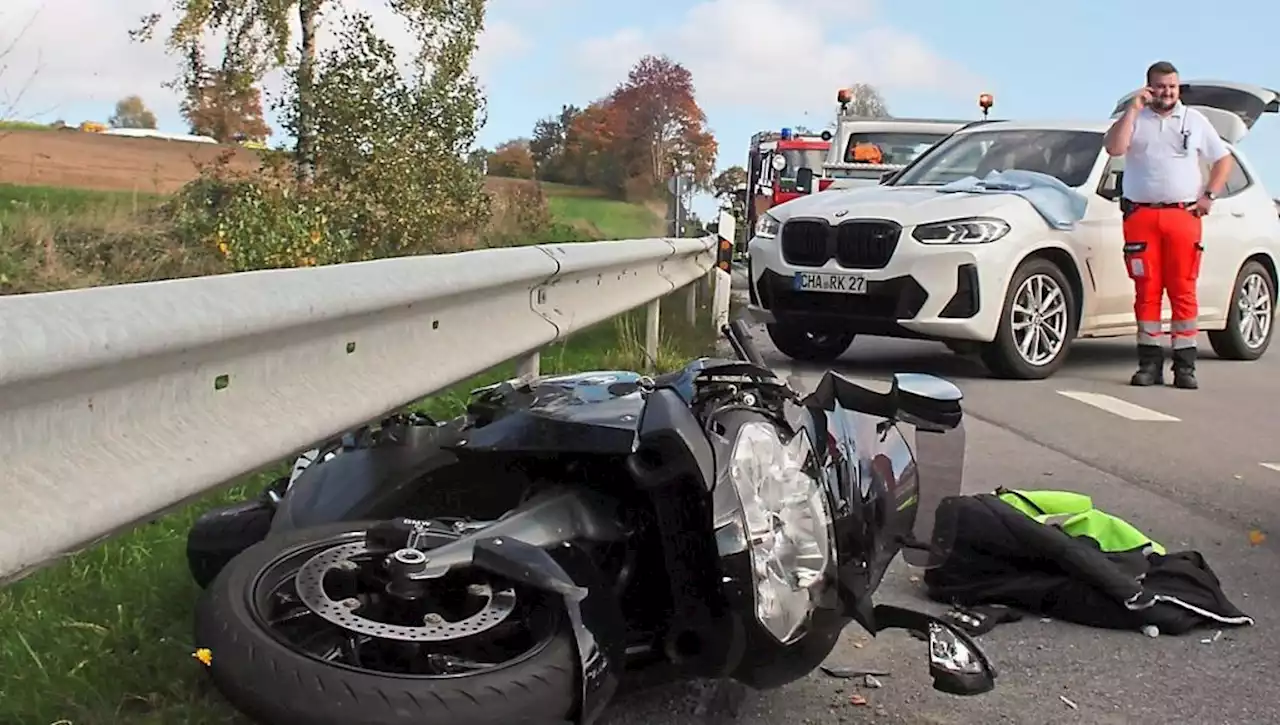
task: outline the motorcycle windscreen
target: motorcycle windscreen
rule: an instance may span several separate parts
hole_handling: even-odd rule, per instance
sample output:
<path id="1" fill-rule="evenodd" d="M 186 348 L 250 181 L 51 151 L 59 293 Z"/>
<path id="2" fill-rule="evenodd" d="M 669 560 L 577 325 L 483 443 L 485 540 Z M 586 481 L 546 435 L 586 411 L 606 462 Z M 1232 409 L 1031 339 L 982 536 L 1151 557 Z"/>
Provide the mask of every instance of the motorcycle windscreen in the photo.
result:
<path id="1" fill-rule="evenodd" d="M 953 507 L 944 505 L 945 500 L 962 494 L 965 448 L 965 426 L 961 423 L 954 428 L 943 431 L 916 429 L 914 433 L 918 487 L 917 494 L 917 509 L 912 531 L 914 543 L 902 549 L 904 561 L 913 566 L 927 568 L 937 567 L 944 563 L 952 550 L 956 535 L 956 520 Z"/>

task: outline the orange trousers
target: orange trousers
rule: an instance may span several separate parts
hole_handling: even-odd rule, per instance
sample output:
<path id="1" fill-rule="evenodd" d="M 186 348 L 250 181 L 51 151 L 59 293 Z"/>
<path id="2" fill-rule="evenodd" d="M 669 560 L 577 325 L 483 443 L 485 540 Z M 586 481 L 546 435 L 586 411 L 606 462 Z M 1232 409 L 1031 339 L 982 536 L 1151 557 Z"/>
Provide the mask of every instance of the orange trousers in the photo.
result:
<path id="1" fill-rule="evenodd" d="M 1174 349 L 1195 347 L 1198 331 L 1197 283 L 1203 251 L 1201 218 L 1188 209 L 1177 207 L 1162 208 L 1138 206 L 1129 212 L 1123 223 L 1124 255 L 1127 270 L 1135 288 L 1134 312 L 1138 326 L 1137 341 L 1139 345 L 1160 345 L 1162 334 L 1161 316 L 1163 295 L 1167 291 L 1171 308 L 1171 325 L 1172 345 Z"/>

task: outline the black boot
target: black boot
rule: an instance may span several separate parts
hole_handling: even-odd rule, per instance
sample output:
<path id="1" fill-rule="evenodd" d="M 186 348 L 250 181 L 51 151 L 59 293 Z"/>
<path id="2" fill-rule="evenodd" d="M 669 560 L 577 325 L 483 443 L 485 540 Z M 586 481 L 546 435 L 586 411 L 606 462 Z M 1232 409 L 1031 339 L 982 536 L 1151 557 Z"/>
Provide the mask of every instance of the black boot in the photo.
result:
<path id="1" fill-rule="evenodd" d="M 1138 345 L 1137 349 L 1138 359 L 1138 369 L 1131 378 L 1130 385 L 1139 386 L 1164 385 L 1164 380 L 1162 367 L 1163 357 L 1163 347 L 1156 345 Z"/>
<path id="2" fill-rule="evenodd" d="M 1197 353 L 1196 347 L 1187 347 L 1173 350 L 1172 356 L 1173 382 L 1176 387 L 1186 389 L 1198 389 L 1198 384 L 1195 372 Z"/>

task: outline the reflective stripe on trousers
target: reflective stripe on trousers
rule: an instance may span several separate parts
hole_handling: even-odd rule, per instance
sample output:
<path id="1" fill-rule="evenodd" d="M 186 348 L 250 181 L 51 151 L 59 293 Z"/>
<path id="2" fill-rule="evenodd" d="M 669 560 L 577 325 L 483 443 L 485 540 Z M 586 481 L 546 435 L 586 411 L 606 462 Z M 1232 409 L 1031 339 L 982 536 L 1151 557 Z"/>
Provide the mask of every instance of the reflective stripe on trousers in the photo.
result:
<path id="1" fill-rule="evenodd" d="M 1135 287 L 1134 313 L 1138 324 L 1137 342 L 1141 345 L 1158 345 L 1162 336 L 1161 311 L 1163 294 L 1167 291 L 1171 308 L 1171 331 L 1174 349 L 1195 348 L 1198 331 L 1198 304 L 1196 287 L 1203 252 L 1201 219 L 1186 209 L 1176 207 L 1166 208 L 1137 207 L 1128 214 L 1123 225 L 1125 243 L 1123 252 L 1127 271 Z"/>

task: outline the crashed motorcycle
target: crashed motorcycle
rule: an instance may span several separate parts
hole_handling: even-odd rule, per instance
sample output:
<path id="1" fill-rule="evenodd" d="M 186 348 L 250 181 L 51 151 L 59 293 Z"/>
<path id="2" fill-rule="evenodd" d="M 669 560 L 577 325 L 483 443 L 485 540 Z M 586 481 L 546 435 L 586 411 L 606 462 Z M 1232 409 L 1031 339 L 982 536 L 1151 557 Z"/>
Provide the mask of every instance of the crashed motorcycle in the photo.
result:
<path id="1" fill-rule="evenodd" d="M 886 569 L 899 551 L 912 565 L 937 566 L 947 555 L 953 522 L 934 518 L 942 499 L 960 493 L 964 451 L 961 394 L 955 386 L 934 376 L 898 373 L 887 391 L 874 391 L 831 372 L 804 398 L 764 364 L 740 321 L 723 329 L 738 359 L 701 358 L 672 373 L 652 377 L 617 370 L 512 380 L 474 391 L 464 415 L 440 423 L 421 415 L 397 415 L 305 454 L 293 472 L 252 501 L 209 513 L 190 532 L 191 571 L 206 586 L 197 609 L 195 638 L 217 689 L 241 712 L 269 725 L 592 723 L 627 683 L 711 678 L 763 689 L 791 683 L 819 667 L 851 620 L 873 634 L 899 627 L 927 642 L 927 663 L 936 689 L 958 695 L 984 694 L 994 686 L 995 668 L 974 639 L 932 615 L 872 601 Z"/>

